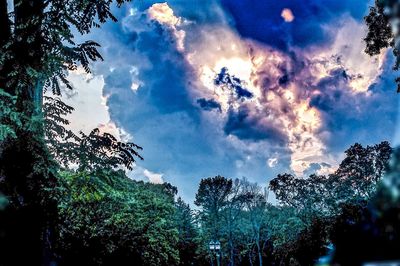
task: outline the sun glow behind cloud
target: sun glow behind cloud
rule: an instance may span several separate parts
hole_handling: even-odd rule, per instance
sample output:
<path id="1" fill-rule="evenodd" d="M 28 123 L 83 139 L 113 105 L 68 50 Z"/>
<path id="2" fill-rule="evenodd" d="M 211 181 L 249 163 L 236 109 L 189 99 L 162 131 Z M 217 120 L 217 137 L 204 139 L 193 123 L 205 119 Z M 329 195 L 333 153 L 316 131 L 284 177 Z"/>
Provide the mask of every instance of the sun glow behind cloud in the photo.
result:
<path id="1" fill-rule="evenodd" d="M 322 49 L 315 49 L 308 52 L 300 59 L 309 63 L 306 67 L 296 69 L 297 60 L 270 47 L 241 38 L 238 34 L 225 25 L 209 28 L 205 27 L 198 35 L 196 39 L 187 44 L 185 28 L 181 23 L 184 19 L 175 16 L 173 11 L 167 3 L 153 5 L 148 12 L 149 18 L 171 29 L 173 37 L 176 38 L 177 47 L 197 75 L 197 80 L 193 81 L 195 85 L 191 93 L 194 98 L 199 97 L 211 99 L 221 105 L 223 111 L 215 114 L 219 121 L 226 121 L 231 113 L 245 107 L 247 118 L 251 119 L 261 130 L 271 128 L 277 129 L 286 140 L 285 145 L 291 152 L 291 168 L 296 174 L 300 175 L 308 169 L 313 162 L 334 167 L 337 159 L 326 153 L 326 146 L 323 139 L 330 132 L 322 132 L 322 119 L 320 111 L 311 104 L 312 97 L 322 93 L 317 85 L 325 79 L 330 77 L 331 73 L 340 67 L 345 70 L 349 80 L 349 87 L 356 93 L 366 93 L 369 86 L 377 77 L 383 58 L 371 59 L 362 54 L 362 43 L 355 46 L 349 43 L 349 35 L 355 32 L 360 36 L 363 32 L 361 26 L 356 22 L 349 19 L 346 24 L 338 33 L 332 46 Z M 224 68 L 228 69 L 230 74 L 244 81 L 247 90 L 255 96 L 247 102 L 240 101 L 232 102 L 231 96 L 225 91 L 218 89 L 214 82 L 215 76 Z M 286 22 L 293 22 L 294 16 L 290 10 L 286 9 L 281 13 Z M 278 158 L 272 157 L 267 162 L 272 167 L 277 164 Z M 269 141 L 272 146 L 277 145 L 272 137 L 266 136 L 263 141 Z M 324 172 L 331 171 L 325 167 L 319 171 Z M 343 53 L 343 57 L 336 56 Z M 289 80 L 283 82 L 284 77 Z"/>
<path id="2" fill-rule="evenodd" d="M 177 50 L 182 53 L 197 75 L 197 85 L 192 93 L 195 96 L 207 97 L 214 100 L 220 104 L 222 109 L 220 121 L 227 119 L 228 111 L 237 110 L 244 105 L 249 109 L 248 115 L 254 117 L 262 127 L 268 127 L 272 125 L 282 131 L 287 139 L 286 145 L 291 152 L 291 168 L 295 173 L 300 175 L 314 163 L 322 163 L 334 166 L 336 160 L 326 153 L 326 148 L 320 135 L 322 120 L 320 112 L 310 104 L 311 96 L 320 93 L 318 87 L 309 92 L 304 86 L 312 86 L 327 77 L 331 71 L 338 67 L 338 63 L 343 65 L 352 77 L 350 84 L 355 93 L 361 93 L 366 91 L 369 85 L 377 77 L 380 61 L 364 58 L 365 62 L 361 64 L 353 62 L 359 59 L 359 55 L 345 43 L 350 32 L 347 24 L 345 29 L 340 30 L 333 45 L 327 49 L 311 52 L 305 55 L 305 59 L 311 62 L 308 69 L 299 71 L 299 76 L 303 75 L 307 79 L 311 80 L 310 84 L 299 83 L 295 78 L 286 84 L 279 84 L 279 80 L 285 75 L 282 66 L 292 67 L 293 59 L 271 48 L 246 40 L 241 39 L 237 34 L 227 27 L 205 29 L 195 42 L 191 42 L 189 51 L 184 51 L 185 34 L 184 29 L 175 29 L 183 19 L 175 16 L 173 10 L 165 3 L 155 4 L 149 9 L 149 17 L 168 27 L 173 29 L 172 33 L 177 40 Z M 223 68 L 227 68 L 230 73 L 244 81 L 248 90 L 254 95 L 253 99 L 247 103 L 239 102 L 232 103 L 230 96 L 218 89 L 213 81 L 215 77 Z M 340 58 L 340 62 L 332 62 L 331 58 L 344 50 L 349 57 Z M 292 22 L 294 18 L 292 13 L 285 9 L 282 15 L 287 22 Z M 270 165 L 275 165 L 278 159 L 270 157 Z M 353 21 L 349 28 L 361 27 Z M 365 76 L 357 75 L 358 71 L 368 74 Z"/>

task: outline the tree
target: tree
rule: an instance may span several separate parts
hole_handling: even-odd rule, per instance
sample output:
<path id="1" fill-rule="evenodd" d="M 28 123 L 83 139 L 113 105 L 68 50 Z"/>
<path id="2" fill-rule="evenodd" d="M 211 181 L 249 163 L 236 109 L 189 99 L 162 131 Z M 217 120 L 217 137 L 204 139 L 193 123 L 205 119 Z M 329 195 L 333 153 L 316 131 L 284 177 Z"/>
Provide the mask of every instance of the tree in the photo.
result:
<path id="1" fill-rule="evenodd" d="M 261 187 L 255 183 L 251 183 L 246 180 L 242 180 L 241 184 L 242 188 L 243 198 L 244 196 L 245 209 L 248 215 L 252 230 L 252 244 L 256 247 L 259 265 L 262 266 L 263 264 L 263 253 L 268 237 L 268 230 L 266 225 L 267 205 L 267 195 L 264 194 Z"/>
<path id="2" fill-rule="evenodd" d="M 176 225 L 178 230 L 178 248 L 180 261 L 180 265 L 197 265 L 196 259 L 197 241 L 196 243 L 197 235 L 197 230 L 195 224 L 193 213 L 188 204 L 187 204 L 179 197 L 175 204 L 176 208 L 175 217 L 174 215 Z"/>
<path id="3" fill-rule="evenodd" d="M 364 147 L 357 143 L 355 144 L 345 151 L 346 156 L 335 173 L 340 181 L 339 183 L 349 187 L 351 189 L 349 197 L 365 199 L 369 199 L 375 191 L 378 183 L 383 176 L 393 150 L 388 142 L 384 141 L 379 144 Z"/>
<path id="4" fill-rule="evenodd" d="M 115 1 L 119 6 L 125 1 L 119 0 L 79 1 L 45 0 L 18 0 L 12 1 L 0 0 L 0 83 L 1 95 L 12 99 L 10 111 L 0 117 L 0 128 L 2 132 L 0 140 L 0 190 L 7 198 L 10 203 L 7 208 L 11 226 L 7 231 L 9 244 L 5 254 L 12 256 L 13 251 L 20 250 L 17 258 L 28 261 L 30 265 L 48 264 L 49 250 L 51 243 L 52 228 L 56 222 L 57 180 L 58 165 L 51 159 L 44 138 L 42 107 L 44 90 L 50 90 L 57 94 L 61 94 L 60 83 L 72 88 L 66 77 L 68 70 L 74 70 L 80 65 L 89 73 L 89 61 L 103 60 L 97 49 L 99 45 L 91 40 L 78 44 L 74 42 L 73 27 L 81 34 L 89 33 L 93 27 L 98 27 L 108 19 L 116 20 L 109 10 Z M 110 136 L 106 136 L 102 141 L 111 141 Z M 42 259 L 36 254 L 45 254 Z"/>
<path id="5" fill-rule="evenodd" d="M 241 223 L 243 219 L 243 208 L 247 200 L 245 195 L 242 190 L 242 184 L 239 179 L 235 179 L 232 183 L 232 186 L 229 193 L 226 198 L 226 203 L 222 210 L 223 223 L 221 231 L 227 240 L 229 259 L 229 266 L 234 266 L 235 265 L 237 249 L 238 243 L 240 242 L 240 238 L 239 229 L 242 224 Z"/>
<path id="6" fill-rule="evenodd" d="M 356 202 L 369 200 L 376 190 L 377 185 L 383 176 L 391 155 L 392 149 L 387 141 L 371 146 L 364 147 L 357 143 L 353 145 L 345 152 L 346 156 L 334 173 L 327 176 L 312 175 L 308 178 L 299 178 L 289 174 L 283 174 L 270 181 L 270 188 L 275 194 L 278 200 L 285 205 L 295 208 L 304 214 L 305 221 L 310 221 L 310 217 L 317 215 L 322 216 L 330 216 L 338 214 L 340 210 L 340 205 L 352 202 Z"/>
<path id="7" fill-rule="evenodd" d="M 396 61 L 394 66 L 394 70 L 399 70 L 400 64 L 400 24 L 398 23 L 399 15 L 397 11 L 399 7 L 399 3 L 397 1 L 387 0 L 375 0 L 374 6 L 370 7 L 369 14 L 365 18 L 365 22 L 368 28 L 367 35 L 364 40 L 366 43 L 366 47 L 365 52 L 370 56 L 381 54 L 382 49 L 390 47 L 393 49 L 393 53 L 396 58 Z M 400 78 L 395 78 L 398 85 L 397 91 L 400 92 Z"/>
<path id="8" fill-rule="evenodd" d="M 50 152 L 61 166 L 68 168 L 72 165 L 78 166 L 78 171 L 94 171 L 107 168 L 115 169 L 121 166 L 131 170 L 137 158 L 143 160 L 143 157 L 137 152 L 143 148 L 131 142 L 122 142 L 112 135 L 108 133 L 103 133 L 97 128 L 92 130 L 88 136 L 82 132 L 78 135 L 71 130 L 65 128 L 70 122 L 64 117 L 72 112 L 73 108 L 67 105 L 58 98 L 45 97 L 44 112 L 45 124 L 44 122 L 46 144 Z"/>
<path id="9" fill-rule="evenodd" d="M 199 186 L 195 199 L 195 205 L 201 207 L 202 211 L 202 219 L 209 225 L 211 230 L 210 235 L 213 239 L 213 240 L 217 240 L 221 235 L 221 230 L 220 226 L 221 218 L 221 213 L 222 209 L 226 206 L 228 197 L 231 191 L 232 187 L 232 180 L 226 178 L 218 175 L 218 176 L 202 179 Z"/>
<path id="10" fill-rule="evenodd" d="M 270 181 L 269 188 L 275 193 L 276 197 L 283 205 L 291 207 L 297 210 L 304 223 L 309 222 L 311 217 L 317 214 L 320 215 L 326 215 L 330 213 L 334 207 L 327 204 L 330 200 L 332 189 L 332 182 L 334 178 L 330 179 L 324 176 L 312 175 L 308 178 L 298 178 L 290 174 L 279 174 L 277 177 Z"/>
<path id="11" fill-rule="evenodd" d="M 364 263 L 367 261 L 389 261 L 398 259 L 398 252 L 396 249 L 400 244 L 400 201 L 399 192 L 400 154 L 399 149 L 395 149 L 388 168 L 381 181 L 377 185 L 376 191 L 367 204 L 362 205 L 358 204 L 347 204 L 342 208 L 342 212 L 334 219 L 330 231 L 330 237 L 336 249 L 334 257 L 334 262 L 344 265 L 356 265 Z"/>
<path id="12" fill-rule="evenodd" d="M 82 172 L 78 173 L 64 172 L 61 176 L 61 181 L 63 185 L 63 195 L 62 200 L 59 204 L 59 211 L 62 218 L 57 229 L 60 233 L 57 243 L 57 251 L 60 265 L 146 265 L 156 266 L 161 265 L 178 265 L 179 261 L 178 245 L 179 235 L 179 228 L 175 222 L 175 215 L 176 207 L 174 201 L 174 193 L 171 194 L 171 187 L 165 184 L 157 185 L 129 180 L 122 171 L 102 170 L 94 173 Z"/>

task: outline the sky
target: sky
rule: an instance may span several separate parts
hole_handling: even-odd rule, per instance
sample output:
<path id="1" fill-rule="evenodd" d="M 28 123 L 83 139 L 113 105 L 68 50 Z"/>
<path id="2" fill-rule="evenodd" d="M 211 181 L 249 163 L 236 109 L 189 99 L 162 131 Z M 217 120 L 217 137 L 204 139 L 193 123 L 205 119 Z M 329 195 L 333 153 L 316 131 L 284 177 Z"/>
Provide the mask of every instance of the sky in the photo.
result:
<path id="1" fill-rule="evenodd" d="M 91 39 L 100 43 L 104 61 L 93 64 L 93 73 L 89 75 L 80 70 L 69 73 L 69 77 L 76 89 L 62 96 L 77 109 L 71 117 L 73 129 L 87 131 L 97 126 L 127 141 L 132 141 L 143 147 L 144 161 L 138 161 L 129 177 L 154 183 L 169 182 L 178 187 L 179 195 L 189 202 L 193 201 L 201 178 L 221 175 L 232 178 L 245 178 L 265 186 L 279 173 L 291 173 L 301 177 L 313 173 L 326 174 L 333 171 L 343 157 L 344 150 L 356 142 L 366 145 L 386 140 L 397 143 L 398 98 L 392 69 L 393 61 L 390 51 L 384 51 L 380 56 L 370 57 L 363 53 L 366 30 L 363 24 L 363 17 L 368 10 L 368 2 L 363 0 L 342 1 L 330 0 L 180 0 L 162 1 L 136 0 L 113 10 L 120 21 L 107 23 L 87 36 L 76 39 Z"/>

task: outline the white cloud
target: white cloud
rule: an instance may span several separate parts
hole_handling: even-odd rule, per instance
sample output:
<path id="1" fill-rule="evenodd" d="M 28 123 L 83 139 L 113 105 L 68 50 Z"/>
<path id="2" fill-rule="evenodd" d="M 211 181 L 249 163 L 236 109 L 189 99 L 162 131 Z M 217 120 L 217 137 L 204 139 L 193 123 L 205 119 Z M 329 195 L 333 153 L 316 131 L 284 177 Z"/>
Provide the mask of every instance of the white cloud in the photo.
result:
<path id="1" fill-rule="evenodd" d="M 143 173 L 148 179 L 150 183 L 156 184 L 160 184 L 164 183 L 163 176 L 163 174 L 155 173 L 148 170 L 146 168 Z"/>
<path id="2" fill-rule="evenodd" d="M 73 86 L 74 90 L 72 91 L 64 90 L 61 98 L 66 104 L 72 106 L 75 110 L 69 115 L 67 117 L 70 123 L 67 127 L 77 133 L 81 131 L 87 134 L 92 130 L 96 128 L 99 128 L 101 132 L 106 132 L 111 134 L 117 138 L 126 141 L 131 141 L 131 136 L 122 128 L 117 127 L 115 123 L 111 120 L 107 103 L 107 97 L 103 96 L 104 81 L 102 76 L 95 76 L 86 73 L 83 69 L 79 68 L 78 70 L 69 72 L 68 79 Z"/>
<path id="3" fill-rule="evenodd" d="M 278 163 L 278 158 L 269 158 L 267 162 L 268 166 L 272 168 L 276 166 Z"/>
<path id="4" fill-rule="evenodd" d="M 318 66 L 319 75 L 323 76 L 328 74 L 327 72 L 341 64 L 353 78 L 350 84 L 354 92 L 366 92 L 369 87 L 382 72 L 382 65 L 384 61 L 385 53 L 381 53 L 379 56 L 371 57 L 364 52 L 365 48 L 365 42 L 362 40 L 365 38 L 366 26 L 361 22 L 356 22 L 352 17 L 344 16 L 339 22 L 339 28 L 337 25 L 325 28 L 326 30 L 334 33 L 335 38 L 332 44 L 327 49 L 315 51 L 309 55 L 315 58 L 316 60 L 321 59 L 326 62 L 325 58 L 338 57 L 339 62 L 331 62 L 331 65 Z"/>
<path id="5" fill-rule="evenodd" d="M 174 14 L 173 10 L 169 7 L 167 3 L 155 3 L 147 10 L 149 19 L 157 21 L 161 24 L 165 25 L 171 30 L 177 41 L 177 49 L 182 52 L 185 48 L 184 47 L 185 31 L 178 29 L 178 27 L 182 25 L 182 18 L 176 17 Z"/>

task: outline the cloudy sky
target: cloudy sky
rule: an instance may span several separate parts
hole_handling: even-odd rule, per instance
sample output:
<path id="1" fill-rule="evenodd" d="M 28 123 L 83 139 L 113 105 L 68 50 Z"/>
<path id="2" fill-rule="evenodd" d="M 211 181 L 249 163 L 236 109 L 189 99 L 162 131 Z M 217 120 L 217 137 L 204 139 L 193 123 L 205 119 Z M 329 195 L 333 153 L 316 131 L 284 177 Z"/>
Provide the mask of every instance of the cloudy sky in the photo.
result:
<path id="1" fill-rule="evenodd" d="M 118 23 L 108 23 L 87 37 L 100 43 L 105 62 L 94 64 L 91 76 L 78 71 L 69 75 L 77 90 L 69 96 L 68 102 L 76 107 L 73 128 L 87 130 L 97 126 L 143 146 L 144 161 L 139 161 L 130 177 L 155 182 L 167 181 L 177 186 L 180 195 L 189 201 L 193 200 L 200 179 L 218 174 L 230 177 L 243 177 L 265 184 L 278 173 L 289 172 L 302 176 L 313 172 L 324 173 L 332 171 L 343 156 L 343 151 L 352 143 L 372 144 L 385 140 L 394 141 L 397 122 L 398 104 L 390 51 L 379 57 L 370 58 L 363 53 L 365 30 L 362 19 L 369 7 L 365 0 L 338 1 L 333 0 L 173 0 L 166 2 L 138 0 L 114 10 L 119 19 Z"/>

